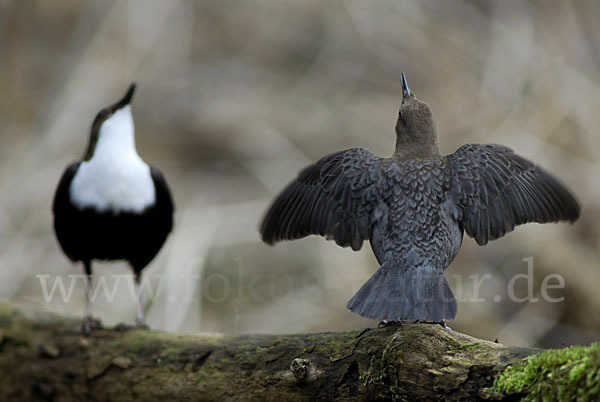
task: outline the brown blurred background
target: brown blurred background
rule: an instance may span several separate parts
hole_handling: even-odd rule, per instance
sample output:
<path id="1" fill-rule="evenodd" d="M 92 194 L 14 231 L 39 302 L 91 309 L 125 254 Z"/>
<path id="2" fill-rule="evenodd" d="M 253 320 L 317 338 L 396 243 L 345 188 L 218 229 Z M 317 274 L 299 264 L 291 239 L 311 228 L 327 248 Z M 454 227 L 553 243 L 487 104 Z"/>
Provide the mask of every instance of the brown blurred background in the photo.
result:
<path id="1" fill-rule="evenodd" d="M 133 106 L 138 152 L 166 175 L 177 203 L 176 228 L 162 251 L 144 273 L 156 295 L 144 298 L 150 327 L 172 331 L 216 331 L 228 333 L 283 333 L 348 329 L 377 325 L 345 310 L 346 302 L 378 266 L 367 243 L 358 254 L 316 237 L 269 247 L 260 242 L 256 226 L 271 198 L 304 166 L 329 152 L 360 145 L 383 157 L 391 154 L 395 140 L 393 129 L 401 100 L 400 71 L 405 71 L 412 90 L 431 105 L 437 124 L 441 151 L 449 154 L 465 142 L 504 143 L 558 175 L 576 193 L 584 209 L 576 225 L 528 225 L 482 248 L 466 237 L 461 252 L 446 273 L 457 297 L 462 300 L 452 328 L 476 336 L 512 345 L 545 347 L 587 343 L 600 338 L 599 201 L 600 54 L 599 3 L 591 1 L 378 1 L 194 1 L 174 0 L 88 1 L 0 0 L 0 299 L 80 316 L 83 311 L 83 285 L 78 281 L 68 303 L 57 294 L 46 304 L 39 275 L 48 275 L 48 283 L 83 272 L 62 254 L 54 237 L 50 208 L 54 190 L 65 166 L 84 153 L 92 120 L 98 110 L 120 98 L 131 81 L 139 83 Z M 96 264 L 96 280 L 117 288 L 113 302 L 100 293 L 93 306 L 95 314 L 109 325 L 135 318 L 135 306 L 129 293 L 130 272 L 124 263 Z M 540 301 L 519 303 L 508 300 L 508 285 L 513 275 L 527 273 L 526 257 L 533 257 L 533 295 Z M 564 297 L 564 302 L 552 303 L 541 298 L 541 283 L 550 273 L 562 275 L 566 287 L 548 291 L 551 297 Z M 515 295 L 527 295 L 526 280 L 516 280 Z M 479 302 L 473 285 L 487 274 L 479 289 Z"/>

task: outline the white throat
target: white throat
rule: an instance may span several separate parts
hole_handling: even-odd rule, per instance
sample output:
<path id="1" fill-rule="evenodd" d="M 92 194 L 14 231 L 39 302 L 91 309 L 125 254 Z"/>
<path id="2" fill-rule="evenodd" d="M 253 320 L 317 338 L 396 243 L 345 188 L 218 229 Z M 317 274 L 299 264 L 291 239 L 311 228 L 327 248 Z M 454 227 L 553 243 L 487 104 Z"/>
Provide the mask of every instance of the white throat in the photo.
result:
<path id="1" fill-rule="evenodd" d="M 134 126 L 130 106 L 128 105 L 116 112 L 101 125 L 94 153 L 90 160 L 82 162 L 72 181 L 70 188 L 71 201 L 81 209 L 90 207 L 100 212 L 111 211 L 116 213 L 121 212 L 141 212 L 149 206 L 155 203 L 155 189 L 149 167 L 138 155 L 135 147 Z"/>

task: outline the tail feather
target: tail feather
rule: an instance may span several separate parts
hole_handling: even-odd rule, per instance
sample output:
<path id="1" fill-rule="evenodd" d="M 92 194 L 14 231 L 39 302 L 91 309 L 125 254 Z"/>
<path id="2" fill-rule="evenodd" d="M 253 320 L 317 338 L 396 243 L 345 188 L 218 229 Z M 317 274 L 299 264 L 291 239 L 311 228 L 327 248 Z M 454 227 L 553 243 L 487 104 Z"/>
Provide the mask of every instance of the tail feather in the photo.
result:
<path id="1" fill-rule="evenodd" d="M 390 320 L 410 319 L 424 321 L 438 322 L 454 319 L 456 315 L 457 305 L 449 285 L 444 275 L 428 267 L 416 267 L 406 270 L 388 265 L 384 263 L 380 268 L 361 288 L 348 302 L 347 307 L 352 311 L 362 316 L 382 320 Z"/>

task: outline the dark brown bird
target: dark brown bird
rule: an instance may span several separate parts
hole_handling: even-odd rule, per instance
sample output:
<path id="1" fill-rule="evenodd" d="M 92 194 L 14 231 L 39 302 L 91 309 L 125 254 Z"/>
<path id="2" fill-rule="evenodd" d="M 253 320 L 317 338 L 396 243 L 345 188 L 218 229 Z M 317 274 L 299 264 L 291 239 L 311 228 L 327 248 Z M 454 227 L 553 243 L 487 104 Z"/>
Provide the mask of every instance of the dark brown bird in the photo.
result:
<path id="1" fill-rule="evenodd" d="M 269 244 L 316 234 L 335 240 L 338 245 L 358 250 L 367 239 L 381 267 L 349 301 L 347 307 L 352 311 L 363 316 L 383 320 L 411 319 L 420 321 L 437 322 L 455 318 L 457 308 L 455 299 L 443 273 L 460 249 L 464 231 L 481 246 L 512 231 L 516 225 L 532 222 L 542 223 L 564 221 L 574 222 L 579 216 L 580 208 L 575 198 L 559 181 L 544 170 L 504 146 L 491 144 L 466 144 L 452 154 L 444 156 L 439 151 L 435 126 L 430 107 L 411 92 L 402 72 L 403 99 L 395 129 L 397 137 L 395 152 L 390 158 L 381 158 L 362 148 L 354 148 L 329 155 L 301 171 L 296 179 L 287 186 L 267 210 L 260 228 L 263 241 Z"/>

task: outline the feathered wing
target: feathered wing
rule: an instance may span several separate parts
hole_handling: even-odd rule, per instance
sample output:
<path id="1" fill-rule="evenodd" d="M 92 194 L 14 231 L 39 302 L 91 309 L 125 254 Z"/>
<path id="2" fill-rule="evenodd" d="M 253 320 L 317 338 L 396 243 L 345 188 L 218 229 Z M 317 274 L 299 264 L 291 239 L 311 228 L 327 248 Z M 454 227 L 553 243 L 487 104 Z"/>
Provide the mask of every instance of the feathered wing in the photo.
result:
<path id="1" fill-rule="evenodd" d="M 80 166 L 80 162 L 73 162 L 65 170 L 61 178 L 55 194 L 52 205 L 52 210 L 54 217 L 54 227 L 57 238 L 61 247 L 65 253 L 73 262 L 79 259 L 77 255 L 74 244 L 76 240 L 69 229 L 72 223 L 73 219 L 71 211 L 72 211 L 69 188 L 72 180 Z"/>
<path id="2" fill-rule="evenodd" d="M 69 164 L 63 173 L 60 180 L 53 200 L 52 207 L 52 211 L 54 215 L 58 214 L 70 204 L 70 198 L 69 187 L 73 178 L 77 172 L 78 169 L 81 163 L 79 162 L 74 162 Z"/>
<path id="3" fill-rule="evenodd" d="M 460 219 L 467 234 L 475 239 L 482 246 L 489 241 L 499 238 L 512 231 L 516 225 L 532 222 L 542 223 L 564 221 L 574 222 L 579 216 L 580 207 L 573 195 L 553 176 L 524 158 L 517 155 L 507 147 L 491 144 L 468 144 L 461 147 L 453 154 L 447 156 L 452 176 L 450 195 L 460 210 Z"/>
<path id="4" fill-rule="evenodd" d="M 169 231 L 171 230 L 172 226 L 172 217 L 175 207 L 171 192 L 168 185 L 161 172 L 156 168 L 151 166 L 151 175 L 153 182 L 155 186 L 156 196 L 156 206 L 161 209 L 162 215 L 169 217 L 168 221 Z"/>
<path id="5" fill-rule="evenodd" d="M 289 184 L 275 200 L 265 214 L 260 229 L 263 241 L 269 244 L 273 244 L 279 241 L 297 239 L 313 234 L 322 235 L 329 239 L 334 239 L 338 245 L 345 247 L 350 246 L 354 250 L 360 249 L 364 240 L 370 239 L 373 211 L 377 204 L 378 197 L 377 184 L 380 178 L 380 160 L 367 150 L 360 148 L 354 148 L 329 155 L 302 170 L 296 179 Z"/>
<path id="6" fill-rule="evenodd" d="M 154 183 L 156 199 L 153 205 L 146 209 L 136 225 L 137 239 L 135 245 L 132 243 L 129 248 L 132 252 L 129 258 L 127 258 L 137 275 L 148 265 L 161 249 L 173 227 L 173 222 L 174 204 L 169 187 L 161 172 L 154 167 L 150 166 L 151 177 Z"/>

